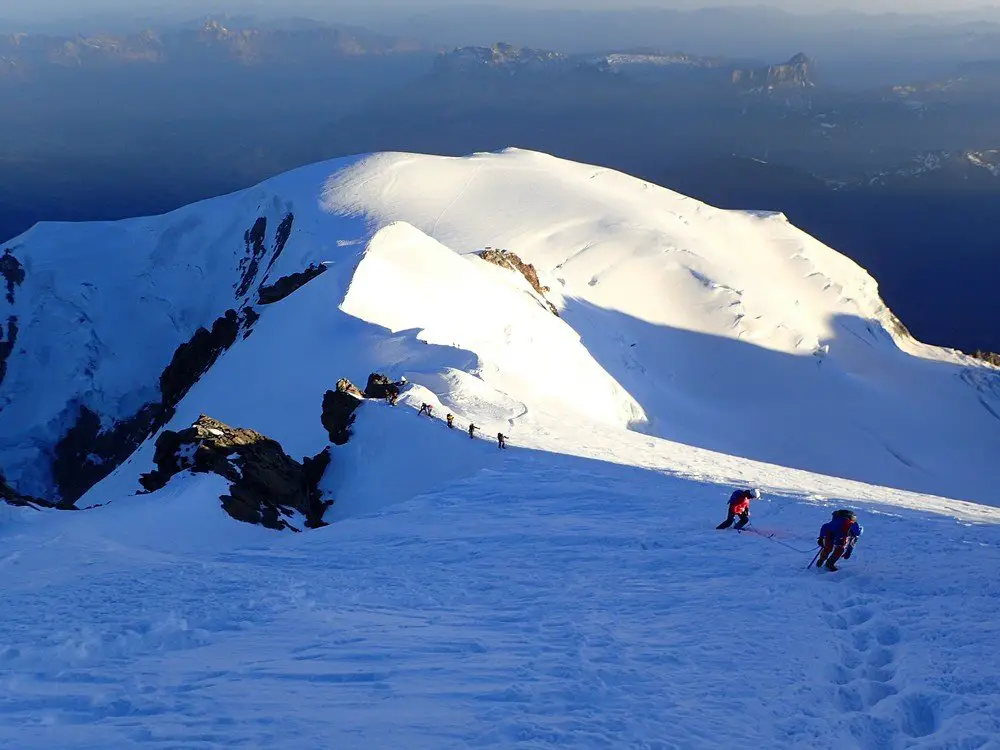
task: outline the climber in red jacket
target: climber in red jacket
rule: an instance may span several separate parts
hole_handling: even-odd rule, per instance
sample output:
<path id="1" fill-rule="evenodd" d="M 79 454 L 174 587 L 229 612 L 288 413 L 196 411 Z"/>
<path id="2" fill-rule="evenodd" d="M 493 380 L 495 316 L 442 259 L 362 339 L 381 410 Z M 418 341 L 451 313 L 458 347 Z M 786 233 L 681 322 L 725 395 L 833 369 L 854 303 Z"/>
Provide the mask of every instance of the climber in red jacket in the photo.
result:
<path id="1" fill-rule="evenodd" d="M 738 490 L 733 492 L 729 500 L 728 516 L 726 520 L 717 526 L 717 529 L 726 529 L 733 525 L 736 518 L 739 517 L 739 521 L 734 528 L 739 531 L 749 523 L 749 515 L 750 501 L 761 498 L 759 489 L 752 489 L 750 490 Z"/>

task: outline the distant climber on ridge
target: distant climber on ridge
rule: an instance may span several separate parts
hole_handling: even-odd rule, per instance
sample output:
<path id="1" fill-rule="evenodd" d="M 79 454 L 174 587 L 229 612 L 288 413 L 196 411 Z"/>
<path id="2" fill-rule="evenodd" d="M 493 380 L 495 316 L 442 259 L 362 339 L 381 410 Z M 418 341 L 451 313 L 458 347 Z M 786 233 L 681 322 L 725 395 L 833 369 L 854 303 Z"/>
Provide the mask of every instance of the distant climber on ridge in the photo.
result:
<path id="1" fill-rule="evenodd" d="M 838 570 L 836 563 L 839 559 L 850 559 L 858 539 L 863 532 L 863 527 L 858 523 L 856 514 L 852 510 L 843 509 L 833 512 L 831 520 L 822 526 L 818 537 L 817 544 L 822 547 L 816 566 L 821 567 L 825 566 L 828 570 L 834 571 Z"/>
<path id="2" fill-rule="evenodd" d="M 468 430 L 469 436 L 474 439 L 475 436 L 474 433 L 477 428 L 473 423 L 470 423 Z"/>
<path id="3" fill-rule="evenodd" d="M 506 449 L 506 437 L 502 433 L 498 433 L 497 437 L 498 441 L 498 448 L 502 449 Z"/>
<path id="4" fill-rule="evenodd" d="M 426 414 L 428 417 L 432 417 L 432 411 L 433 407 L 429 404 L 423 403 L 418 413 L 418 415 L 422 414 Z"/>
<path id="5" fill-rule="evenodd" d="M 447 425 L 450 429 L 454 429 L 454 418 L 453 414 L 449 413 L 446 416 Z"/>
<path id="6" fill-rule="evenodd" d="M 395 384 L 390 384 L 386 390 L 386 400 L 390 405 L 395 406 L 397 402 L 399 395 L 399 387 Z"/>
<path id="7" fill-rule="evenodd" d="M 761 495 L 759 489 L 753 489 L 749 490 L 737 490 L 733 492 L 729 500 L 728 514 L 727 519 L 716 527 L 718 530 L 730 528 L 738 516 L 740 520 L 736 524 L 735 529 L 740 530 L 746 526 L 749 522 L 749 515 L 750 501 L 759 499 Z"/>

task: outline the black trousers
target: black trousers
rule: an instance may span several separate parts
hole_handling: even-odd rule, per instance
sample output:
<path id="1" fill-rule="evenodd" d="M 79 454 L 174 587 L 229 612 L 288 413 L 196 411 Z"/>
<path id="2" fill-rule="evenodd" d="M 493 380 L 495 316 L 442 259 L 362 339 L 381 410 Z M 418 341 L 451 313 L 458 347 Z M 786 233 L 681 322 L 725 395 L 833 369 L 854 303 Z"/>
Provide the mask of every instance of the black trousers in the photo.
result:
<path id="1" fill-rule="evenodd" d="M 749 511 L 744 511 L 743 513 L 737 514 L 730 510 L 728 514 L 727 519 L 718 526 L 717 529 L 726 529 L 733 525 L 735 519 L 739 517 L 740 521 L 736 524 L 735 529 L 739 530 L 746 526 L 749 522 Z"/>

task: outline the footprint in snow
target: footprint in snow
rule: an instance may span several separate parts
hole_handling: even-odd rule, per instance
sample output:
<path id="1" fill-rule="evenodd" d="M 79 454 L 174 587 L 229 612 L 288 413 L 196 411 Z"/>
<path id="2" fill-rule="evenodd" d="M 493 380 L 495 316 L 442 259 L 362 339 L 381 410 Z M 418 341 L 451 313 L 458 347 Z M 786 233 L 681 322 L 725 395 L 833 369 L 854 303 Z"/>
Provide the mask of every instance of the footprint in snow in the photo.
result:
<path id="1" fill-rule="evenodd" d="M 862 696 L 867 710 L 873 708 L 883 701 L 895 695 L 899 692 L 896 688 L 883 682 L 877 682 L 873 681 L 865 684 L 862 689 Z"/>
<path id="2" fill-rule="evenodd" d="M 867 659 L 867 665 L 878 668 L 889 666 L 894 660 L 894 655 L 888 648 L 880 648 L 870 653 Z"/>
<path id="3" fill-rule="evenodd" d="M 898 644 L 902 638 L 899 629 L 896 627 L 891 625 L 887 625 L 879 628 L 876 636 L 879 643 L 884 646 L 889 646 Z"/>
<path id="4" fill-rule="evenodd" d="M 921 693 L 912 693 L 902 698 L 899 705 L 901 716 L 901 727 L 904 733 L 913 738 L 919 738 L 926 737 L 936 732 L 940 725 L 939 712 L 939 700 L 929 695 Z"/>

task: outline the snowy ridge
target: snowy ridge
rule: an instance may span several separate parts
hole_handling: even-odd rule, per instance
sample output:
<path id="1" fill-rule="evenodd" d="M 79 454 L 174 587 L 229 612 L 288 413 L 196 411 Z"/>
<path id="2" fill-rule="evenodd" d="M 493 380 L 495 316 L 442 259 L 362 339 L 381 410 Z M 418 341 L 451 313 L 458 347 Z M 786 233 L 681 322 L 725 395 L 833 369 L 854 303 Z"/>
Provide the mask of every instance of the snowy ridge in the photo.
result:
<path id="1" fill-rule="evenodd" d="M 363 216 L 376 226 L 403 219 L 461 254 L 485 245 L 510 248 L 538 268 L 564 318 L 581 336 L 585 346 L 642 408 L 647 420 L 644 432 L 728 453 L 871 482 L 990 502 L 993 470 L 987 454 L 998 447 L 997 420 L 962 383 L 959 374 L 973 363 L 964 355 L 915 343 L 879 298 L 876 281 L 854 263 L 790 225 L 782 215 L 722 211 L 618 173 L 517 150 L 462 159 L 397 155 L 372 156 L 334 175 L 327 187 L 326 208 L 339 214 Z M 752 425 L 743 434 L 725 425 Z M 951 440 L 953 434 L 969 434 L 969 442 Z"/>

